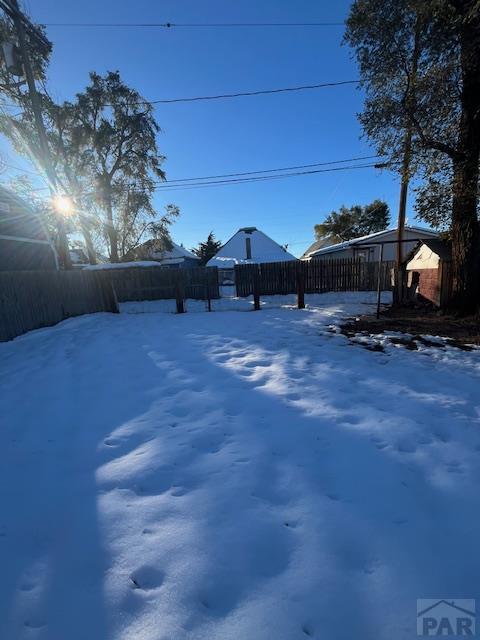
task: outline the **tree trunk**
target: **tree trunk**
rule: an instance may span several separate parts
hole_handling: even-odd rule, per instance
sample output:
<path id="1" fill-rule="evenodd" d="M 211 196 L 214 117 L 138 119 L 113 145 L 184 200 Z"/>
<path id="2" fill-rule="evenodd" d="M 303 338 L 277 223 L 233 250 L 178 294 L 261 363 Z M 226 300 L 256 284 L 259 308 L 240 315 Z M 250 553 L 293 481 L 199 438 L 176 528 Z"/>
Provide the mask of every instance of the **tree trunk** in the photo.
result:
<path id="1" fill-rule="evenodd" d="M 92 266 L 93 265 L 97 264 L 97 260 L 92 238 L 90 231 L 82 215 L 80 213 L 80 225 L 86 248 L 89 262 Z"/>
<path id="2" fill-rule="evenodd" d="M 112 204 L 110 187 L 108 186 L 105 190 L 105 205 L 107 221 L 106 224 L 106 230 L 110 246 L 110 260 L 113 264 L 119 262 L 118 243 L 118 234 L 113 222 L 113 209 Z"/>
<path id="3" fill-rule="evenodd" d="M 462 313 L 474 312 L 480 304 L 480 237 L 477 213 L 478 153 L 475 162 L 456 162 L 454 170 L 453 201 L 451 234 L 452 242 L 452 295 L 451 306 Z"/>
<path id="4" fill-rule="evenodd" d="M 453 162 L 454 173 L 452 219 L 452 307 L 463 313 L 469 313 L 478 309 L 480 302 L 480 233 L 477 215 L 480 144 L 480 18 L 478 14 L 473 17 L 467 17 L 459 29 L 461 53 L 462 83 L 460 132 L 457 148 L 458 155 Z M 460 14 L 466 16 L 471 2 L 460 2 L 455 3 Z"/>

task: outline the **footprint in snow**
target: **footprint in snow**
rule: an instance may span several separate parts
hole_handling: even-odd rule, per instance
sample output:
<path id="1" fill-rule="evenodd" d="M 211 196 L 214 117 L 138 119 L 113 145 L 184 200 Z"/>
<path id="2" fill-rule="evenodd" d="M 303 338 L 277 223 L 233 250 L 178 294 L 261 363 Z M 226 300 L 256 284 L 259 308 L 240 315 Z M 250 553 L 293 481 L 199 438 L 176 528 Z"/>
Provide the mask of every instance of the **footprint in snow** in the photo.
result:
<path id="1" fill-rule="evenodd" d="M 183 496 L 188 493 L 188 490 L 184 487 L 173 487 L 170 493 L 170 495 L 175 497 L 179 497 Z"/>
<path id="2" fill-rule="evenodd" d="M 137 589 L 145 591 L 149 591 L 160 588 L 164 582 L 165 576 L 164 572 L 148 565 L 135 570 L 130 576 L 130 580 L 132 589 Z"/>
<path id="3" fill-rule="evenodd" d="M 338 494 L 334 493 L 327 493 L 326 495 L 330 500 L 334 501 L 338 501 L 340 500 L 340 496 Z"/>
<path id="4" fill-rule="evenodd" d="M 287 401 L 296 402 L 300 400 L 301 400 L 301 398 L 300 394 L 295 393 L 291 393 L 286 396 Z"/>
<path id="5" fill-rule="evenodd" d="M 398 452 L 405 453 L 415 453 L 416 449 L 414 443 L 406 440 L 398 442 L 396 447 Z"/>
<path id="6" fill-rule="evenodd" d="M 111 447 L 115 447 L 119 445 L 121 441 L 119 439 L 115 438 L 107 438 L 104 440 L 104 444 L 107 446 Z"/>
<path id="7" fill-rule="evenodd" d="M 171 414 L 178 418 L 183 418 L 187 416 L 190 412 L 189 408 L 181 406 L 174 406 L 170 411 Z"/>
<path id="8" fill-rule="evenodd" d="M 363 571 L 366 575 L 372 575 L 377 571 L 381 564 L 379 560 L 377 559 L 373 559 L 373 560 L 369 562 L 364 566 Z"/>
<path id="9" fill-rule="evenodd" d="M 46 626 L 46 622 L 42 619 L 37 619 L 33 618 L 26 621 L 24 623 L 25 626 L 32 629 L 38 629 L 42 628 Z"/>

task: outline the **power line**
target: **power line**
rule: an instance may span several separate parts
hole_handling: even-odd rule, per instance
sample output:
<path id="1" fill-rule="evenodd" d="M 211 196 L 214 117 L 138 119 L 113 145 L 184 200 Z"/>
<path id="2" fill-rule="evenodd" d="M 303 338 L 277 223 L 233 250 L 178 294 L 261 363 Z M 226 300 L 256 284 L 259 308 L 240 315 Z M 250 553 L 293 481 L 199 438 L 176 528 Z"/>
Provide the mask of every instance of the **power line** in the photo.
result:
<path id="1" fill-rule="evenodd" d="M 381 169 L 387 166 L 383 163 L 368 163 L 366 164 L 354 165 L 316 169 L 305 171 L 298 171 L 262 176 L 256 176 L 249 174 L 251 177 L 235 178 L 231 178 L 223 180 L 206 180 L 202 182 L 192 182 L 184 184 L 173 184 L 161 183 L 156 185 L 154 190 L 159 192 L 163 190 L 168 191 L 184 191 L 192 189 L 220 186 L 224 186 L 251 183 L 308 175 L 312 175 L 329 172 L 370 168 Z M 97 197 L 97 192 L 94 191 L 83 194 L 84 196 Z M 121 191 L 135 191 L 139 189 L 132 188 L 127 187 Z M 39 188 L 32 191 L 40 191 L 45 190 L 45 188 Z"/>
<path id="2" fill-rule="evenodd" d="M 294 177 L 305 175 L 310 175 L 328 172 L 369 168 L 375 168 L 379 169 L 385 166 L 381 163 L 368 163 L 370 164 L 354 165 L 304 171 L 299 171 L 269 176 L 262 176 L 212 181 L 199 182 L 195 183 L 190 183 L 183 185 L 173 185 L 163 184 L 156 187 L 156 191 L 170 191 L 187 190 L 195 188 L 251 183 Z"/>
<path id="3" fill-rule="evenodd" d="M 262 170 L 249 171 L 225 174 L 188 178 L 183 178 L 168 180 L 165 182 L 168 184 L 191 181 L 212 180 L 222 178 L 229 178 L 233 177 L 255 175 L 259 174 L 295 170 L 345 163 L 382 157 L 377 155 L 368 155 L 366 156 L 362 156 L 334 161 L 308 164 Z M 164 180 L 158 184 L 165 184 Z"/>
<path id="4" fill-rule="evenodd" d="M 307 85 L 250 91 L 200 96 L 164 99 L 150 100 L 133 101 L 129 103 L 131 106 L 138 105 L 165 104 L 180 103 L 226 99 L 264 95 L 268 95 L 319 89 L 323 88 L 354 84 L 358 84 L 360 80 L 347 80 L 340 81 Z M 14 107 L 19 105 L 4 103 L 3 106 Z M 115 106 L 110 104 L 104 104 L 103 107 L 110 107 Z"/>
<path id="5" fill-rule="evenodd" d="M 242 97 L 253 96 L 310 90 L 329 87 L 354 84 L 358 84 L 360 80 L 348 80 L 341 81 L 308 85 L 270 89 L 266 90 L 260 90 L 213 95 L 168 99 L 164 99 L 135 103 L 138 104 L 164 104 L 184 102 L 189 102 L 224 99 Z"/>
<path id="6" fill-rule="evenodd" d="M 343 22 L 267 22 L 223 23 L 175 23 L 171 22 L 161 23 L 152 22 L 144 23 L 134 23 L 130 22 L 120 23 L 97 23 L 93 22 L 79 23 L 65 22 L 67 23 L 42 23 L 47 27 L 64 27 L 95 28 L 163 28 L 167 29 L 176 28 L 251 28 L 274 27 L 304 28 L 307 27 L 340 27 L 346 24 Z"/>

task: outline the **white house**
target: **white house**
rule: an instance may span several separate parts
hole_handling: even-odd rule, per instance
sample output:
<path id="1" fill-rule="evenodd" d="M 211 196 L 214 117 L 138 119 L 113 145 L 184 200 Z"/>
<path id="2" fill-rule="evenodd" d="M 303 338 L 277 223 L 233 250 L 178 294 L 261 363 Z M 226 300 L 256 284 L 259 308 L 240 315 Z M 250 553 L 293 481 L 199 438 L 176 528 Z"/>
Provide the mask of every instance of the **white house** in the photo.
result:
<path id="1" fill-rule="evenodd" d="M 397 239 L 397 229 L 389 229 L 358 238 L 324 247 L 318 248 L 318 242 L 311 245 L 300 259 L 305 260 L 317 259 L 324 260 L 354 258 L 366 261 L 378 261 L 380 256 L 380 243 L 384 242 L 383 261 L 392 261 L 396 259 L 396 243 L 392 242 Z M 402 255 L 406 255 L 415 247 L 419 240 L 438 238 L 438 233 L 420 227 L 406 226 L 404 230 L 404 240 L 413 240 L 409 242 L 404 242 L 402 248 Z"/>
<path id="2" fill-rule="evenodd" d="M 218 267 L 220 274 L 220 282 L 226 284 L 234 282 L 234 269 L 235 265 L 244 264 L 253 264 L 273 262 L 282 262 L 296 260 L 294 256 L 264 233 L 255 227 L 245 227 L 238 230 L 221 248 L 216 255 L 207 262 L 207 266 L 214 266 Z"/>

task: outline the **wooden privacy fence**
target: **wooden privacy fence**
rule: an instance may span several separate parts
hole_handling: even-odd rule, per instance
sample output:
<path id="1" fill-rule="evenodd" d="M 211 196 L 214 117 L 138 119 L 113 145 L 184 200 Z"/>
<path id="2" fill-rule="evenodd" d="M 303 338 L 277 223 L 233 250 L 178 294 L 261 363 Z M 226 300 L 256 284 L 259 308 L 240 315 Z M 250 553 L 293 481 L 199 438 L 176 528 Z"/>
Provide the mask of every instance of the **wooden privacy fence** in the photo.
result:
<path id="1" fill-rule="evenodd" d="M 13 271 L 11 272 L 0 272 L 0 341 L 7 341 L 30 330 L 53 325 L 67 318 L 84 314 L 98 312 L 118 312 L 118 308 L 111 285 L 102 279 L 97 272 L 79 271 Z"/>
<path id="2" fill-rule="evenodd" d="M 244 264 L 235 266 L 235 278 L 237 297 L 244 297 L 257 293 L 257 295 L 270 295 L 298 293 L 299 287 L 305 293 L 320 293 L 336 291 L 373 291 L 377 289 L 379 272 L 381 290 L 388 290 L 392 289 L 391 278 L 391 270 L 394 266 L 395 262 L 368 262 L 351 259 L 338 259 L 336 260 L 325 260 L 296 261 L 256 264 Z"/>
<path id="3" fill-rule="evenodd" d="M 134 268 L 102 269 L 96 272 L 104 282 L 112 285 L 119 302 L 164 299 L 172 299 L 186 298 L 206 300 L 219 298 L 218 269 L 214 267 L 197 267 L 189 269 L 170 269 L 155 267 L 136 267 Z"/>

